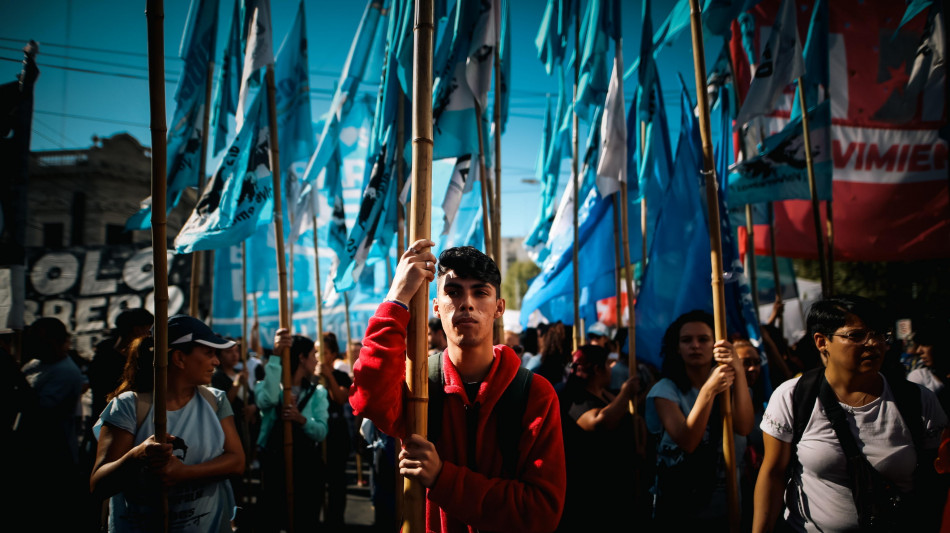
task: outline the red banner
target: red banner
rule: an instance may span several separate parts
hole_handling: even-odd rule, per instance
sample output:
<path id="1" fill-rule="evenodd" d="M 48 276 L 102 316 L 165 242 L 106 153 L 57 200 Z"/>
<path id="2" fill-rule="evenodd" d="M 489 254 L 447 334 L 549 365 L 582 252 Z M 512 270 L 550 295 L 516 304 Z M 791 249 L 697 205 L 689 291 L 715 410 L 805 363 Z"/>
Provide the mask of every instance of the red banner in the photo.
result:
<path id="1" fill-rule="evenodd" d="M 950 196 L 948 192 L 947 141 L 937 130 L 946 126 L 946 67 L 930 68 L 927 46 L 942 46 L 942 56 L 947 56 L 943 36 L 934 34 L 934 26 L 926 10 L 896 32 L 904 12 L 903 2 L 862 2 L 858 0 L 836 0 L 829 3 L 829 28 L 830 94 L 832 111 L 833 207 L 834 256 L 836 260 L 906 261 L 950 256 Z M 818 258 L 810 201 L 791 200 L 775 203 L 776 252 L 787 257 Z M 768 0 L 750 11 L 756 22 L 752 46 L 760 51 L 780 2 Z M 735 37 L 730 47 L 736 67 L 737 84 L 748 88 L 751 69 L 740 39 Z M 797 2 L 800 36 L 805 40 L 813 2 Z M 768 232 L 756 229 L 756 254 L 768 254 Z M 775 112 L 775 121 L 787 118 L 787 106 Z M 821 218 L 825 225 L 825 206 L 821 206 Z M 740 228 L 740 243 L 744 243 L 744 228 Z"/>

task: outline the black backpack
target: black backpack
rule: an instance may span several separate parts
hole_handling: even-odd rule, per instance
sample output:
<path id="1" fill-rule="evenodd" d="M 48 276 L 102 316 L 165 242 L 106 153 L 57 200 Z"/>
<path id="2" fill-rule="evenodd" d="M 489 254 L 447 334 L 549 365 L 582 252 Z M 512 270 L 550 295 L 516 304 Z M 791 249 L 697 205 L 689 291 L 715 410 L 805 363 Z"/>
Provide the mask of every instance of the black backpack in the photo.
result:
<path id="1" fill-rule="evenodd" d="M 494 409 L 498 414 L 497 418 L 499 445 L 503 460 L 503 476 L 510 479 L 517 479 L 518 445 L 523 432 L 522 421 L 526 408 L 533 372 L 519 366 L 518 372 L 506 388 Z M 443 364 L 443 353 L 429 355 L 428 362 L 429 399 L 428 404 L 428 440 L 436 444 L 441 434 L 445 398 Z M 474 408 L 466 410 L 468 467 L 476 471 L 475 442 L 479 404 L 475 403 Z"/>

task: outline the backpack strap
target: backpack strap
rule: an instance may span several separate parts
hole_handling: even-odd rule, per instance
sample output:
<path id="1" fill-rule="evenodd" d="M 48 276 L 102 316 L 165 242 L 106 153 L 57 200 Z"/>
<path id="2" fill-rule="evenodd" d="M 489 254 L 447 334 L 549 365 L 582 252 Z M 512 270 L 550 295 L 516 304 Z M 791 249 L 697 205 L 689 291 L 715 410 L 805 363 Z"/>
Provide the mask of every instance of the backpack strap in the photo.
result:
<path id="1" fill-rule="evenodd" d="M 908 427 L 911 434 L 914 446 L 919 456 L 922 449 L 924 434 L 924 427 L 922 419 L 922 403 L 919 385 L 904 379 L 887 379 L 888 385 L 895 397 L 895 401 L 902 419 Z"/>
<path id="2" fill-rule="evenodd" d="M 497 413 L 498 433 L 503 461 L 503 472 L 513 478 L 517 477 L 518 449 L 524 428 L 522 422 L 527 405 L 533 373 L 524 367 L 519 367 L 516 375 L 507 387 L 495 408 Z"/>
<path id="3" fill-rule="evenodd" d="M 518 459 L 518 448 L 523 431 L 522 420 L 526 409 L 533 373 L 520 366 L 515 376 L 506 388 L 495 407 L 497 417 L 499 445 L 503 460 L 503 473 L 515 478 Z M 444 388 L 443 353 L 428 356 L 428 376 L 429 384 L 427 440 L 436 444 L 441 434 L 445 395 Z"/>
<path id="4" fill-rule="evenodd" d="M 429 393 L 427 410 L 428 412 L 427 439 L 434 444 L 437 442 L 441 434 L 443 408 L 445 395 L 444 388 L 444 378 L 442 368 L 442 361 L 443 353 L 439 353 L 428 356 L 428 375 Z"/>

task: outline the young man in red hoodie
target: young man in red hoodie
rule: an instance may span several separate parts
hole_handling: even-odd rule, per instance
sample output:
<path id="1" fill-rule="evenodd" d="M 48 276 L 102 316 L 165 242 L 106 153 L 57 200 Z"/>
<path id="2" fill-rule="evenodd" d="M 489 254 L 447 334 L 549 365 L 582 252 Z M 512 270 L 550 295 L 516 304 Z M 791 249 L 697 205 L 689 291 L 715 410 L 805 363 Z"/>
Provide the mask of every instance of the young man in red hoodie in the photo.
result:
<path id="1" fill-rule="evenodd" d="M 418 240 L 402 255 L 388 296 L 370 319 L 358 361 L 354 364 L 354 381 L 350 401 L 356 415 L 371 419 L 382 432 L 404 439 L 399 459 L 400 473 L 427 486 L 427 531 L 448 532 L 476 531 L 549 532 L 557 527 L 563 507 L 566 487 L 565 463 L 558 402 L 554 390 L 545 379 L 529 374 L 513 469 L 502 450 L 511 435 L 500 435 L 499 401 L 518 373 L 520 358 L 506 345 L 493 346 L 493 322 L 505 311 L 505 301 L 500 298 L 500 274 L 493 260 L 472 247 L 447 248 L 440 256 L 438 264 L 438 294 L 433 300 L 433 314 L 441 320 L 449 345 L 441 355 L 443 389 L 441 425 L 430 420 L 430 428 L 441 426 L 436 436 L 408 435 L 404 416 L 408 393 L 405 383 L 405 359 L 409 301 L 422 284 L 430 282 L 436 275 L 435 255 L 426 250 L 435 244 L 428 240 Z"/>

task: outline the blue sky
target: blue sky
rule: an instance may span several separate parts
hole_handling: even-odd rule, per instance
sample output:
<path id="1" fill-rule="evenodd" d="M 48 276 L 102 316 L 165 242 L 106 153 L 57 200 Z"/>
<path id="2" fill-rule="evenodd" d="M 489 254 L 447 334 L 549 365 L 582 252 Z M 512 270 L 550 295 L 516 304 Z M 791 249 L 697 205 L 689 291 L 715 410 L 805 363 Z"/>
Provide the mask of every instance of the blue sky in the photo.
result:
<path id="1" fill-rule="evenodd" d="M 34 0 L 27 2 L 3 0 L 0 21 L 0 82 L 13 81 L 19 69 L 20 49 L 29 38 L 40 42 L 38 61 L 41 74 L 36 86 L 32 149 L 53 150 L 89 147 L 94 134 L 103 137 L 126 131 L 149 146 L 145 2 L 124 0 Z M 547 76 L 537 56 L 534 42 L 545 4 L 545 0 L 513 0 L 511 9 L 512 31 L 512 84 L 511 117 L 502 141 L 502 236 L 524 236 L 536 217 L 541 186 L 522 181 L 533 177 L 540 140 L 546 94 L 556 101 L 557 81 Z M 361 1 L 311 0 L 306 2 L 312 104 L 315 121 L 328 109 L 332 92 L 366 3 Z M 682 74 L 692 95 L 695 91 L 688 29 L 663 54 L 659 63 L 671 129 L 678 128 L 678 72 Z M 174 89 L 183 63 L 177 56 L 189 4 L 187 0 L 165 1 L 165 31 L 167 120 L 171 120 Z M 639 52 L 641 1 L 624 1 L 624 58 L 628 65 Z M 271 0 L 276 50 L 292 22 L 298 4 L 297 0 Z M 654 28 L 660 24 L 672 7 L 672 0 L 655 1 L 653 8 Z M 219 42 L 223 43 L 232 6 L 228 0 L 222 0 Z M 707 39 L 707 65 L 719 50 L 719 38 Z M 562 162 L 562 189 L 570 175 L 570 159 Z M 636 85 L 635 77 L 625 84 L 625 96 L 630 102 Z M 441 204 L 441 198 L 434 198 L 433 204 Z"/>

